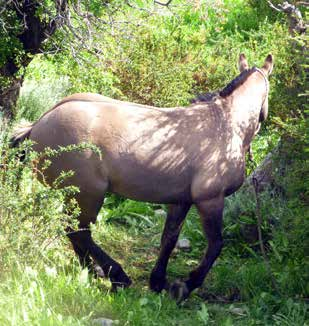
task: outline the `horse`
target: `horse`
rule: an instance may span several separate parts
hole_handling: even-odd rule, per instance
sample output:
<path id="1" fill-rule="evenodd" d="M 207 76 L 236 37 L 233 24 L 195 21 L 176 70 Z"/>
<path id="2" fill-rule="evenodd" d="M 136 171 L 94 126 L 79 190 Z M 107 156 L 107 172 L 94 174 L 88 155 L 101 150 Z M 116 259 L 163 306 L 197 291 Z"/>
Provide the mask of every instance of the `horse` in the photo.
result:
<path id="1" fill-rule="evenodd" d="M 66 182 L 79 188 L 80 192 L 75 196 L 80 208 L 79 223 L 79 230 L 67 234 L 83 267 L 98 266 L 103 274 L 110 279 L 113 289 L 130 286 L 131 280 L 119 263 L 112 258 L 96 244 L 92 238 L 89 226 L 94 223 L 103 203 L 105 192 L 115 193 L 134 200 L 168 205 L 168 212 L 161 240 L 159 255 L 150 275 L 149 288 L 158 293 L 165 289 L 178 302 L 187 298 L 193 290 L 201 286 L 207 274 L 223 248 L 222 221 L 225 197 L 230 195 L 240 188 L 244 180 L 245 170 L 245 155 L 260 125 L 267 117 L 268 112 L 269 76 L 273 67 L 273 56 L 269 54 L 261 68 L 254 67 L 250 68 L 245 55 L 241 54 L 238 61 L 240 74 L 221 90 L 209 96 L 201 97 L 186 107 L 160 108 L 116 100 L 96 94 L 88 93 L 75 94 L 65 98 L 44 114 L 35 122 L 27 127 L 16 131 L 11 140 L 14 147 L 27 138 L 33 141 L 35 151 L 41 152 L 48 147 L 55 149 L 59 147 L 86 142 L 96 145 L 103 154 L 101 159 L 91 150 L 68 152 L 52 158 L 52 163 L 45 172 L 45 178 L 49 184 L 63 171 L 74 171 L 74 175 Z M 197 268 L 193 270 L 184 281 L 177 280 L 170 285 L 167 279 L 166 272 L 169 258 L 177 240 L 187 213 L 193 204 L 197 208 L 208 243 L 207 249 Z"/>

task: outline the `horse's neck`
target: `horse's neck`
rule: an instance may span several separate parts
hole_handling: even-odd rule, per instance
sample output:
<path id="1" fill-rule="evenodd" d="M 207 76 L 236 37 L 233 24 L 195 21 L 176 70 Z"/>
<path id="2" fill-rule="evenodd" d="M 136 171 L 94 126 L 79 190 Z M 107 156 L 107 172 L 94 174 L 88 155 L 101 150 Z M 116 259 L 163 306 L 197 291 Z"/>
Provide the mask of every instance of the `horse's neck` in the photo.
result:
<path id="1" fill-rule="evenodd" d="M 258 127 L 259 121 L 259 116 L 261 108 L 261 92 L 259 88 L 250 87 L 246 87 L 246 85 L 242 85 L 237 89 L 230 95 L 231 111 L 231 115 L 233 130 L 242 139 L 244 148 L 247 149 L 256 133 Z"/>

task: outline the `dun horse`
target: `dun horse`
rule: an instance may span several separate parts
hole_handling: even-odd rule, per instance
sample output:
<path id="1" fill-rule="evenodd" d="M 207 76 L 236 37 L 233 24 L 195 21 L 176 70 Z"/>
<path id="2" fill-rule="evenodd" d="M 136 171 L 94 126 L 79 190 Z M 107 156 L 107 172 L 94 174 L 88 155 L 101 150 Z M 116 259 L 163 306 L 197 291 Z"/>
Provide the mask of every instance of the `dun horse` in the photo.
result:
<path id="1" fill-rule="evenodd" d="M 269 75 L 273 66 L 273 57 L 268 55 L 261 69 L 254 67 L 249 69 L 246 57 L 242 53 L 239 58 L 240 75 L 217 94 L 199 100 L 187 107 L 167 108 L 158 108 L 114 100 L 99 95 L 86 93 L 69 96 L 56 105 L 30 126 L 16 132 L 12 139 L 13 147 L 27 138 L 35 142 L 34 149 L 41 152 L 46 147 L 56 148 L 63 146 L 85 142 L 93 143 L 100 148 L 103 154 L 102 161 L 90 150 L 66 153 L 52 159 L 52 164 L 46 172 L 46 181 L 51 182 L 63 171 L 73 170 L 76 174 L 67 181 L 79 187 L 80 191 L 76 198 L 81 210 L 79 219 L 81 230 L 69 234 L 70 241 L 82 264 L 89 267 L 96 263 L 110 279 L 113 287 L 130 285 L 131 281 L 120 265 L 107 254 L 93 241 L 89 227 L 90 223 L 94 223 L 103 202 L 104 194 L 109 191 L 135 200 L 169 204 L 168 214 L 162 236 L 159 256 L 150 276 L 150 289 L 157 292 L 168 289 L 177 302 L 187 298 L 194 289 L 201 286 L 206 275 L 219 255 L 223 245 L 222 234 L 222 217 L 225 197 L 236 191 L 244 182 L 245 154 L 261 122 L 266 119 L 268 110 Z M 205 233 L 208 239 L 208 248 L 198 267 L 191 272 L 186 280 L 168 284 L 166 274 L 168 260 L 177 240 L 184 220 L 192 204 L 197 207 Z"/>

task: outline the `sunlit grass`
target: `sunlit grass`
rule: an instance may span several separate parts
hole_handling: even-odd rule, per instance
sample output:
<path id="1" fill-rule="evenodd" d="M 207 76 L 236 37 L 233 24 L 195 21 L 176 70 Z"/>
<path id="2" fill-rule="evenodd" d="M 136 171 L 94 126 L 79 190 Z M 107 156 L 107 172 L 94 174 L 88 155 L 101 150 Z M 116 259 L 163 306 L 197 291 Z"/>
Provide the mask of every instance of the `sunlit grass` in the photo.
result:
<path id="1" fill-rule="evenodd" d="M 179 306 L 165 293 L 158 295 L 149 291 L 148 286 L 149 273 L 157 257 L 160 234 L 164 218 L 158 216 L 157 223 L 151 228 L 145 228 L 141 226 L 129 227 L 100 218 L 98 224 L 92 227 L 95 239 L 111 256 L 120 261 L 133 281 L 132 288 L 111 294 L 109 281 L 92 278 L 87 271 L 81 269 L 68 242 L 64 241 L 60 247 L 54 250 L 54 258 L 35 265 L 15 262 L 1 275 L 0 290 L 0 325 L 94 325 L 95 319 L 103 317 L 119 321 L 120 325 L 207 325 L 254 325 L 259 320 L 273 320 L 272 314 L 267 316 L 267 305 L 260 311 L 251 302 L 259 299 L 273 305 L 275 297 L 267 293 L 267 288 L 261 287 L 261 282 L 264 277 L 263 263 L 257 264 L 256 260 L 246 259 L 242 262 L 237 256 L 232 259 L 226 251 L 211 272 L 202 288 L 194 293 L 187 302 Z M 168 270 L 169 279 L 183 278 L 197 263 L 199 259 L 196 250 L 189 252 L 176 251 L 172 256 Z M 284 312 L 276 314 L 276 310 L 270 309 L 270 313 L 275 314 L 277 322 L 288 318 L 300 325 L 299 321 L 305 321 L 306 310 L 303 305 L 298 305 L 291 302 L 286 309 L 291 309 L 287 318 Z M 191 211 L 188 223 L 183 233 L 190 235 L 188 229 L 197 222 L 196 211 Z M 229 301 L 235 291 L 240 291 L 240 297 Z M 193 248 L 195 239 L 191 237 Z M 197 241 L 198 247 L 202 246 Z"/>

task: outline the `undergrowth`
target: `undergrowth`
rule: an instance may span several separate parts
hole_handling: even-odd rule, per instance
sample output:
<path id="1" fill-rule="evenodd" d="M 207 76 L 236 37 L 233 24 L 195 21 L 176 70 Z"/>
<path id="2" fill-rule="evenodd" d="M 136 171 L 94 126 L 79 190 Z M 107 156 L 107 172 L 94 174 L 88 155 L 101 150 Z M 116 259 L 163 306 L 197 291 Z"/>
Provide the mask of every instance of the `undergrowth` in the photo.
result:
<path id="1" fill-rule="evenodd" d="M 261 194 L 262 232 L 272 277 L 260 252 L 257 236 L 255 199 L 249 192 L 235 194 L 226 200 L 224 222 L 225 248 L 201 288 L 197 291 L 181 306 L 177 306 L 165 292 L 158 296 L 148 291 L 148 277 L 157 257 L 164 221 L 165 207 L 130 201 L 110 194 L 106 199 L 97 221 L 92 227 L 95 240 L 121 264 L 134 281 L 132 288 L 111 294 L 109 281 L 94 278 L 81 268 L 65 236 L 67 227 L 75 227 L 78 208 L 73 201 L 68 205 L 68 199 L 77 189 L 60 186 L 67 175 L 61 175 L 56 184 L 49 186 L 40 184 L 33 174 L 35 155 L 24 143 L 28 153 L 27 159 L 23 164 L 15 159 L 16 150 L 9 150 L 5 138 L 1 137 L 0 166 L 0 325 L 95 325 L 95 319 L 103 317 L 117 320 L 123 325 L 309 325 L 307 306 L 309 294 L 308 257 L 308 164 L 306 146 L 307 130 L 304 117 L 304 105 L 306 97 L 297 97 L 298 91 L 305 86 L 305 69 L 300 70 L 298 66 L 304 53 L 296 52 L 281 16 L 273 13 L 263 1 L 217 1 L 211 6 L 206 2 L 199 11 L 177 0 L 171 11 L 163 11 L 147 17 L 147 23 L 128 26 L 127 37 L 117 39 L 102 34 L 102 52 L 104 56 L 99 63 L 95 56 L 87 55 L 85 62 L 75 62 L 69 53 L 59 53 L 55 56 L 41 55 L 35 58 L 26 70 L 26 79 L 18 105 L 18 117 L 34 121 L 62 97 L 72 92 L 91 91 L 118 98 L 159 106 L 187 105 L 196 94 L 221 88 L 237 75 L 236 60 L 240 52 L 245 52 L 250 64 L 260 65 L 267 54 L 272 52 L 277 62 L 270 83 L 270 118 L 263 127 L 253 146 L 255 164 L 248 164 L 247 173 L 251 173 L 269 151 L 273 150 L 280 142 L 287 145 L 283 155 L 276 160 L 275 170 L 277 191 L 268 190 Z M 170 279 L 184 278 L 198 263 L 207 245 L 196 210 L 192 208 L 185 222 L 181 236 L 191 240 L 191 252 L 174 251 L 167 270 Z M 133 13 L 138 23 L 146 13 L 137 11 Z M 273 288 L 272 276 L 276 283 Z M 288 136 L 289 142 L 282 135 Z"/>
<path id="2" fill-rule="evenodd" d="M 132 288 L 115 294 L 110 292 L 109 281 L 94 278 L 80 267 L 65 236 L 65 229 L 73 221 L 66 208 L 64 200 L 71 190 L 59 187 L 47 187 L 40 184 L 31 176 L 35 154 L 28 150 L 27 166 L 21 173 L 21 165 L 15 158 L 16 152 L 5 149 L 0 162 L 6 166 L 0 172 L 2 183 L 0 194 L 1 208 L 0 249 L 1 265 L 0 306 L 0 323 L 7 325 L 94 325 L 97 318 L 110 318 L 124 325 L 168 325 L 191 324 L 202 325 L 209 324 L 232 325 L 305 325 L 308 320 L 305 301 L 308 296 L 308 266 L 305 259 L 307 250 L 308 228 L 300 214 L 295 215 L 295 209 L 300 210 L 301 200 L 293 196 L 284 201 L 267 192 L 262 195 L 264 204 L 262 211 L 264 217 L 263 232 L 272 271 L 278 288 L 273 288 L 270 275 L 261 256 L 256 240 L 250 232 L 250 228 L 256 228 L 254 213 L 254 202 L 237 194 L 226 201 L 224 236 L 226 240 L 223 252 L 208 276 L 203 287 L 197 291 L 180 307 L 165 293 L 158 295 L 151 293 L 148 288 L 148 277 L 157 257 L 164 221 L 165 207 L 121 199 L 112 194 L 108 196 L 98 218 L 96 225 L 91 225 L 95 240 L 117 260 L 121 263 L 134 282 Z M 198 263 L 207 243 L 200 226 L 197 211 L 193 208 L 188 215 L 181 237 L 189 238 L 193 247 L 190 252 L 177 251 L 172 255 L 168 269 L 169 280 L 185 277 Z"/>

